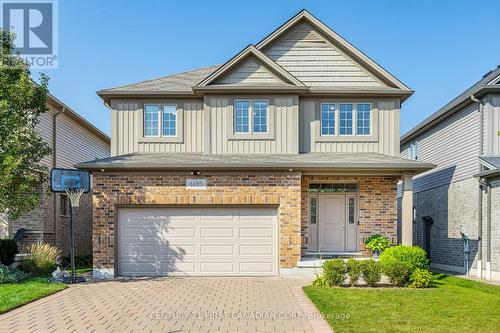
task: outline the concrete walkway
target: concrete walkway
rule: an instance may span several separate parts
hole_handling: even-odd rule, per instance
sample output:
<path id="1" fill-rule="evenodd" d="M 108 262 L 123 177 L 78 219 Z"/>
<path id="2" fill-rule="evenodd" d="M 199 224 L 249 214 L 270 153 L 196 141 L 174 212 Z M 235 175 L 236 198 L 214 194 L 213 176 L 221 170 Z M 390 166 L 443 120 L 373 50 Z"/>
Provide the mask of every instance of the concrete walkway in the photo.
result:
<path id="1" fill-rule="evenodd" d="M 274 278 L 156 278 L 152 279 L 118 280 L 80 284 L 7 313 L 0 316 L 0 331 L 15 332 L 260 332 L 331 332 L 330 328 L 300 288 L 308 282 L 301 280 L 285 280 Z"/>

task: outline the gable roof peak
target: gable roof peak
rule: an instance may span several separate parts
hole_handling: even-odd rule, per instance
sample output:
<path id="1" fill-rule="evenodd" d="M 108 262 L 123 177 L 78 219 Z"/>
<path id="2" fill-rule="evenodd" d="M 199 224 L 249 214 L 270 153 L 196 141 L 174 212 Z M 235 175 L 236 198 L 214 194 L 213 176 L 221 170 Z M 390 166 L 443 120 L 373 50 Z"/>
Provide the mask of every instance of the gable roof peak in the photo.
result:
<path id="1" fill-rule="evenodd" d="M 198 87 L 204 87 L 215 81 L 218 78 L 227 73 L 245 59 L 250 56 L 254 57 L 265 66 L 279 77 L 288 83 L 294 86 L 305 87 L 303 83 L 272 60 L 258 49 L 252 44 L 249 45 L 207 77 L 195 86 Z"/>

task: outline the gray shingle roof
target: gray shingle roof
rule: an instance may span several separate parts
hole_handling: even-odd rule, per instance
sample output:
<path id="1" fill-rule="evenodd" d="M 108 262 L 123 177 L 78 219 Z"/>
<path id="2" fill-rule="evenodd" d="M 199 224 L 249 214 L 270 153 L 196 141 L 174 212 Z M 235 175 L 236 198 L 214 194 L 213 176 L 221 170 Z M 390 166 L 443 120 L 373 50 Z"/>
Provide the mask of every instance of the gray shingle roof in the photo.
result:
<path id="1" fill-rule="evenodd" d="M 98 91 L 98 94 L 106 94 L 134 92 L 179 92 L 192 93 L 192 86 L 194 86 L 200 82 L 206 77 L 220 67 L 220 65 L 217 65 L 166 76 L 137 83 L 117 87 Z"/>
<path id="2" fill-rule="evenodd" d="M 500 75 L 500 65 L 495 69 L 485 74 L 482 79 L 478 81 L 441 108 L 403 135 L 401 138 L 402 143 L 406 142 L 423 129 L 440 118 L 444 119 L 448 116 L 452 114 L 454 110 L 456 110 L 457 106 L 462 105 L 465 103 L 472 103 L 471 95 L 475 94 L 481 90 L 490 87 L 493 89 L 498 89 L 498 86 L 494 80 Z"/>
<path id="3" fill-rule="evenodd" d="M 500 169 L 500 156 L 490 155 L 482 155 L 484 156 L 479 156 L 479 158 L 488 164 L 488 165 L 494 167 L 492 168 Z"/>
<path id="4" fill-rule="evenodd" d="M 434 165 L 417 161 L 403 159 L 396 157 L 373 153 L 316 153 L 294 154 L 215 154 L 193 153 L 132 153 L 132 154 L 117 156 L 78 164 L 76 167 L 83 169 L 97 170 L 102 169 L 111 170 L 126 169 L 157 170 L 174 169 L 179 170 L 202 169 L 280 169 L 285 170 L 292 169 L 316 169 L 363 170 L 412 171 L 426 171 L 432 169 Z"/>

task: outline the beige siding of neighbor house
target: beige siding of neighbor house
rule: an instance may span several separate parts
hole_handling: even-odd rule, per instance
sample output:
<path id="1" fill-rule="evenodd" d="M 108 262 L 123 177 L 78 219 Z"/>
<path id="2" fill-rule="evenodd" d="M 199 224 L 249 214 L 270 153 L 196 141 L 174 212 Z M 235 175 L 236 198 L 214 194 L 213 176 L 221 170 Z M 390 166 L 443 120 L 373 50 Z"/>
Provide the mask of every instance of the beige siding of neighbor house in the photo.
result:
<path id="1" fill-rule="evenodd" d="M 399 156 L 399 147 L 400 105 L 399 101 L 395 100 L 381 100 L 351 99 L 347 100 L 339 99 L 301 99 L 300 104 L 300 152 L 373 152 L 393 156 Z M 372 106 L 372 128 L 373 136 L 369 137 L 357 136 L 336 136 L 331 138 L 331 140 L 322 140 L 320 134 L 320 104 L 324 102 L 329 102 L 340 103 L 344 102 L 355 103 L 370 103 Z"/>
<path id="2" fill-rule="evenodd" d="M 111 152 L 112 156 L 126 154 L 136 152 L 202 152 L 203 148 L 203 135 L 204 131 L 203 110 L 203 104 L 202 100 L 171 100 L 139 101 L 136 100 L 132 101 L 113 101 L 111 106 L 112 108 L 112 143 Z M 178 132 L 182 137 L 174 140 L 170 140 L 166 138 L 145 138 L 143 134 L 143 107 L 144 103 L 158 103 L 176 103 L 178 111 L 182 112 L 182 117 L 178 116 L 179 126 L 183 126 L 181 131 L 178 127 Z"/>
<path id="3" fill-rule="evenodd" d="M 386 86 L 338 48 L 328 41 L 310 25 L 305 22 L 301 22 L 294 27 L 288 32 L 265 48 L 263 52 L 287 71 L 307 85 L 313 86 L 360 87 L 381 87 Z"/>
<path id="4" fill-rule="evenodd" d="M 249 85 L 272 84 L 284 84 L 282 80 L 278 78 L 273 74 L 264 66 L 257 60 L 252 58 L 247 58 L 240 63 L 236 68 L 231 71 L 215 81 L 214 84 L 242 84 Z"/>
<path id="5" fill-rule="evenodd" d="M 419 192 L 445 185 L 472 177 L 478 171 L 478 163 L 477 158 L 478 154 L 479 128 L 479 117 L 478 106 L 474 103 L 450 117 L 428 131 L 418 137 L 418 161 L 434 163 L 438 166 L 432 170 L 415 177 L 414 182 L 414 192 Z M 400 157 L 404 158 L 408 157 L 408 143 L 402 146 Z"/>
<path id="6" fill-rule="evenodd" d="M 64 168 L 73 168 L 76 163 L 84 162 L 96 159 L 100 159 L 109 157 L 109 144 L 96 135 L 80 125 L 80 124 L 68 115 L 62 112 L 56 119 L 57 123 L 56 136 L 57 148 L 56 152 L 57 156 L 57 167 Z"/>
<path id="7" fill-rule="evenodd" d="M 299 115 L 298 96 L 268 96 L 264 97 L 214 96 L 207 96 L 205 99 L 205 110 L 207 118 L 205 128 L 210 128 L 210 132 L 205 139 L 205 152 L 220 154 L 233 154 L 237 153 L 258 154 L 279 154 L 298 153 L 299 141 L 299 127 L 298 123 Z M 231 129 L 233 102 L 236 99 L 256 99 L 260 100 L 265 99 L 269 101 L 269 127 L 274 133 L 273 138 L 261 138 L 257 139 L 250 136 L 241 138 L 233 138 Z"/>
<path id="8" fill-rule="evenodd" d="M 500 155 L 500 95 L 488 95 L 485 102 L 485 113 L 484 111 L 485 118 L 484 129 L 485 133 L 484 137 L 485 141 L 485 155 Z"/>

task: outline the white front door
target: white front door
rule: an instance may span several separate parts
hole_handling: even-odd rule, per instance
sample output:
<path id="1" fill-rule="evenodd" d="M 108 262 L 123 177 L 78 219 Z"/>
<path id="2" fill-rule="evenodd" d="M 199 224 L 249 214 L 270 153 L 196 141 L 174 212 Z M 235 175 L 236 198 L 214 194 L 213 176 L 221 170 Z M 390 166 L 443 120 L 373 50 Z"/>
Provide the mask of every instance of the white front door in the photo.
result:
<path id="1" fill-rule="evenodd" d="M 333 195 L 325 195 L 319 197 L 320 220 L 319 227 L 319 251 L 324 252 L 335 252 L 344 251 L 345 243 L 345 196 Z"/>
<path id="2" fill-rule="evenodd" d="M 357 207 L 357 199 L 356 195 L 335 194 L 321 194 L 317 195 L 311 195 L 309 201 L 309 208 L 308 251 L 313 252 L 355 252 L 358 248 Z"/>

